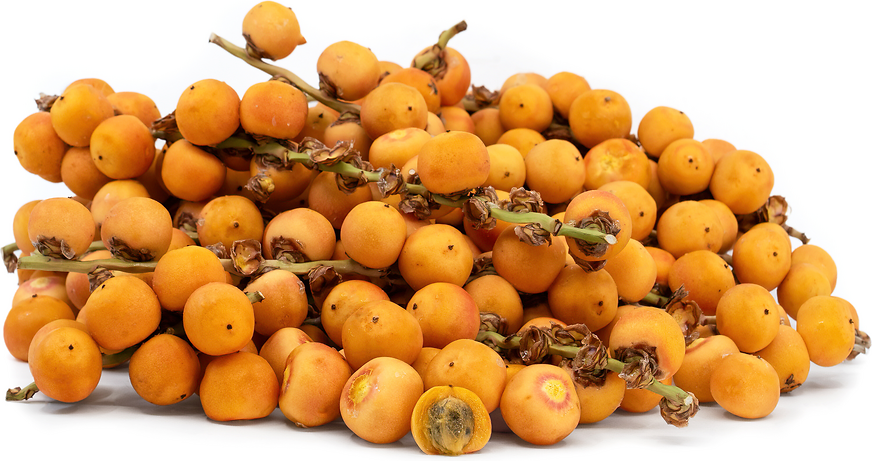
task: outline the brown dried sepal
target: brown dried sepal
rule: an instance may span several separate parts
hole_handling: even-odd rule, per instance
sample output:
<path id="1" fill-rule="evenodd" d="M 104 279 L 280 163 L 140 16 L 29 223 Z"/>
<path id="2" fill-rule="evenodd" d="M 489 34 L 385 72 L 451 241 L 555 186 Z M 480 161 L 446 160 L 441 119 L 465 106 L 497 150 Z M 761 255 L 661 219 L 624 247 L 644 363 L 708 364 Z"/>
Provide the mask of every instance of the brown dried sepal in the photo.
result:
<path id="1" fill-rule="evenodd" d="M 258 172 L 265 172 L 271 169 L 282 170 L 293 168 L 286 160 L 284 156 L 280 157 L 269 153 L 263 153 L 261 154 L 257 154 L 253 156 L 253 163 Z"/>
<path id="2" fill-rule="evenodd" d="M 211 245 L 205 246 L 205 248 L 213 252 L 217 256 L 221 259 L 227 259 L 229 255 L 227 250 L 225 246 L 222 242 L 218 242 Z"/>
<path id="3" fill-rule="evenodd" d="M 496 225 L 496 219 L 490 216 L 490 203 L 498 204 L 499 200 L 493 188 L 489 186 L 480 190 L 479 193 L 471 197 L 463 203 L 462 210 L 465 218 L 470 219 L 473 229 L 493 229 Z"/>
<path id="4" fill-rule="evenodd" d="M 765 222 L 769 222 L 781 225 L 786 223 L 790 209 L 785 197 L 778 195 L 773 195 L 768 198 L 764 204 L 758 209 L 750 214 L 736 215 L 740 232 L 746 232 L 752 227 L 757 224 Z"/>
<path id="5" fill-rule="evenodd" d="M 87 274 L 89 282 L 89 288 L 90 292 L 92 292 L 106 281 L 114 276 L 113 272 L 106 268 L 101 266 L 97 266 Z"/>
<path id="6" fill-rule="evenodd" d="M 506 318 L 501 316 L 498 314 L 490 312 L 480 312 L 480 326 L 479 331 L 484 331 L 495 332 L 503 336 L 506 336 L 508 332 L 508 322 Z"/>
<path id="7" fill-rule="evenodd" d="M 498 104 L 500 97 L 500 90 L 491 91 L 484 86 L 471 85 L 471 92 L 465 97 L 471 100 L 475 108 L 479 110 L 490 107 L 494 107 Z"/>
<path id="8" fill-rule="evenodd" d="M 676 321 L 681 329 L 684 336 L 686 345 L 688 345 L 699 337 L 699 333 L 696 328 L 701 324 L 703 316 L 702 310 L 695 301 L 683 297 L 669 302 L 665 308 L 666 312 L 670 314 Z"/>
<path id="9" fill-rule="evenodd" d="M 166 115 L 152 122 L 151 127 L 151 131 L 161 131 L 167 133 L 179 133 L 175 115 L 175 110 Z"/>
<path id="10" fill-rule="evenodd" d="M 44 93 L 40 93 L 40 97 L 35 100 L 37 107 L 38 111 L 45 112 L 50 112 L 53 105 L 59 97 L 59 95 L 48 95 Z"/>
<path id="11" fill-rule="evenodd" d="M 586 272 L 594 272 L 603 269 L 607 263 L 607 260 L 591 261 L 585 260 L 578 257 L 571 252 L 570 255 L 579 267 Z"/>
<path id="12" fill-rule="evenodd" d="M 386 197 L 400 193 L 405 189 L 405 182 L 400 169 L 391 164 L 390 169 L 379 169 L 379 178 L 376 185 L 382 197 Z"/>
<path id="13" fill-rule="evenodd" d="M 591 334 L 592 340 L 585 340 L 583 345 L 579 347 L 578 352 L 571 362 L 573 378 L 581 384 L 592 383 L 598 386 L 604 385 L 607 371 L 606 367 L 608 363 L 609 357 L 608 350 L 602 342 L 595 335 Z"/>
<path id="14" fill-rule="evenodd" d="M 650 292 L 655 295 L 666 297 L 668 297 L 671 293 L 670 289 L 669 289 L 668 285 L 665 285 L 655 282 Z"/>
<path id="15" fill-rule="evenodd" d="M 780 389 L 780 393 L 784 394 L 790 392 L 795 389 L 801 386 L 802 383 L 796 381 L 794 374 L 790 374 L 781 385 Z"/>
<path id="16" fill-rule="evenodd" d="M 662 418 L 669 424 L 678 427 L 683 427 L 687 426 L 689 419 L 696 415 L 699 409 L 699 402 L 693 393 L 687 392 L 687 397 L 682 401 L 673 401 L 666 398 L 662 398 L 659 404 Z"/>
<path id="17" fill-rule="evenodd" d="M 564 326 L 552 321 L 550 323 L 549 335 L 554 339 L 555 344 L 566 346 L 580 346 L 586 337 L 592 334 L 589 328 L 584 324 L 573 324 Z"/>
<path id="18" fill-rule="evenodd" d="M 185 211 L 180 213 L 179 214 L 177 219 L 178 223 L 178 228 L 184 231 L 189 232 L 197 232 L 196 226 L 197 222 L 196 218 L 191 212 Z"/>
<path id="19" fill-rule="evenodd" d="M 354 155 L 347 157 L 345 161 L 355 168 L 361 170 L 357 176 L 336 175 L 337 187 L 344 192 L 350 194 L 359 187 L 366 185 L 369 181 L 367 178 L 365 173 L 374 171 L 372 164 L 362 159 L 362 158 L 355 150 Z"/>
<path id="20" fill-rule="evenodd" d="M 538 223 L 529 223 L 522 226 L 518 226 L 514 227 L 514 232 L 519 239 L 526 244 L 534 246 L 547 245 L 551 245 L 551 233 L 546 230 Z"/>
<path id="21" fill-rule="evenodd" d="M 564 224 L 569 225 L 584 229 L 590 229 L 614 236 L 616 237 L 621 230 L 619 223 L 611 218 L 608 211 L 595 210 L 592 214 L 584 218 L 576 224 L 572 219 Z M 593 243 L 578 239 L 575 239 L 580 250 L 589 257 L 595 258 L 599 258 L 603 256 L 609 247 L 607 242 Z"/>
<path id="22" fill-rule="evenodd" d="M 274 259 L 289 263 L 301 263 L 309 261 L 305 255 L 302 242 L 297 239 L 280 236 L 272 239 L 269 244 Z"/>
<path id="23" fill-rule="evenodd" d="M 572 133 L 570 127 L 564 124 L 552 123 L 546 130 L 541 133 L 546 140 L 550 140 L 555 139 L 568 141 L 572 142 L 573 138 Z"/>
<path id="24" fill-rule="evenodd" d="M 275 183 L 272 178 L 262 173 L 255 174 L 247 182 L 244 187 L 253 193 L 255 199 L 259 202 L 263 203 L 268 201 L 275 188 Z"/>
<path id="25" fill-rule="evenodd" d="M 852 360 L 860 354 L 865 354 L 870 347 L 872 347 L 872 342 L 869 335 L 861 330 L 855 329 L 855 344 L 853 350 L 849 354 L 845 360 Z"/>
<path id="26" fill-rule="evenodd" d="M 517 213 L 523 213 L 527 212 L 542 213 L 545 209 L 544 203 L 539 193 L 533 190 L 527 190 L 522 187 L 513 187 L 510 192 L 507 200 L 499 202 L 502 209 Z"/>
<path id="27" fill-rule="evenodd" d="M 349 161 L 354 156 L 359 156 L 359 153 L 353 147 L 353 141 L 349 140 L 340 140 L 331 148 L 324 147 L 319 149 L 310 149 L 307 153 L 312 163 L 318 166 L 334 166 L 341 162 Z"/>
<path id="28" fill-rule="evenodd" d="M 656 380 L 659 372 L 654 348 L 646 345 L 637 345 L 633 347 L 622 348 L 615 351 L 615 358 L 625 364 L 623 370 L 619 373 L 620 377 L 627 382 L 627 389 L 637 389 L 646 388 Z"/>
<path id="29" fill-rule="evenodd" d="M 442 79 L 447 71 L 448 66 L 444 58 L 444 50 L 435 43 L 426 53 L 433 53 L 433 58 L 419 66 L 418 68 L 432 75 L 437 81 Z"/>
<path id="30" fill-rule="evenodd" d="M 327 97 L 333 99 L 338 99 L 337 88 L 335 84 L 326 74 L 319 72 L 319 88 L 322 93 Z"/>
<path id="31" fill-rule="evenodd" d="M 495 271 L 493 264 L 492 257 L 492 251 L 481 253 L 481 254 L 474 258 L 473 265 L 472 273 L 475 274 L 480 273 L 484 271 Z"/>
<path id="32" fill-rule="evenodd" d="M 36 241 L 32 242 L 36 252 L 45 256 L 57 258 L 63 258 L 71 260 L 76 258 L 75 251 L 68 245 L 64 239 L 58 239 L 55 237 L 49 237 L 42 235 L 38 235 Z"/>
<path id="33" fill-rule="evenodd" d="M 318 265 L 308 271 L 307 278 L 309 281 L 309 286 L 313 295 L 317 295 L 327 290 L 331 289 L 343 281 L 343 277 L 333 266 L 327 265 Z"/>
<path id="34" fill-rule="evenodd" d="M 553 339 L 546 330 L 534 326 L 523 331 L 520 335 L 518 354 L 523 363 L 527 365 L 531 364 L 542 363 L 550 356 L 550 349 Z"/>
<path id="35" fill-rule="evenodd" d="M 403 194 L 402 200 L 398 204 L 398 209 L 402 212 L 408 214 L 414 214 L 416 218 L 420 220 L 429 218 L 431 214 L 430 203 L 431 203 L 427 198 L 422 195 L 416 194 L 408 194 Z"/>
<path id="36" fill-rule="evenodd" d="M 359 125 L 361 122 L 359 113 L 349 111 L 345 111 L 340 114 L 337 118 L 330 126 L 339 126 L 348 123 L 355 123 Z"/>
<path id="37" fill-rule="evenodd" d="M 243 33 L 243 37 L 246 43 L 245 49 L 247 54 L 253 58 L 261 60 L 265 58 L 266 59 L 275 60 L 271 55 L 264 50 L 257 46 L 251 39 L 250 34 Z"/>
<path id="38" fill-rule="evenodd" d="M 311 137 L 305 137 L 296 145 L 296 149 L 291 149 L 295 152 L 305 154 L 311 157 L 312 153 L 315 151 L 323 149 L 327 149 L 326 145 L 318 139 Z"/>
<path id="39" fill-rule="evenodd" d="M 249 276 L 258 272 L 264 260 L 262 253 L 262 249 L 261 242 L 255 239 L 238 240 L 233 242 L 230 252 L 231 260 L 235 270 L 241 275 L 245 276 Z"/>
<path id="40" fill-rule="evenodd" d="M 13 252 L 9 252 L 3 251 L 3 260 L 6 267 L 8 273 L 14 273 L 17 268 L 18 261 L 18 257 Z"/>
<path id="41" fill-rule="evenodd" d="M 128 261 L 141 262 L 153 260 L 155 255 L 148 249 L 144 248 L 134 248 L 116 236 L 113 236 L 108 239 L 108 249 L 114 258 Z"/>

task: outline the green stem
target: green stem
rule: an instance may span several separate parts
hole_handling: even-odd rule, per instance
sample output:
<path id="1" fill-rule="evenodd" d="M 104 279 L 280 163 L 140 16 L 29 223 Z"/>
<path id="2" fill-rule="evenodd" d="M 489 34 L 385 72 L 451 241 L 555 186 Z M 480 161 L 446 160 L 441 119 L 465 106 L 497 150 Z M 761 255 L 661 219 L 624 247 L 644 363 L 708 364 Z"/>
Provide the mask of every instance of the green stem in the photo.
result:
<path id="1" fill-rule="evenodd" d="M 21 269 L 55 271 L 64 272 L 89 273 L 98 267 L 102 267 L 111 270 L 117 270 L 132 273 L 142 273 L 153 272 L 157 262 L 153 261 L 147 262 L 135 262 L 118 259 L 103 259 L 87 261 L 58 259 L 40 255 L 20 257 L 18 267 Z"/>
<path id="2" fill-rule="evenodd" d="M 476 340 L 480 342 L 490 341 L 503 349 L 517 349 L 520 345 L 520 337 L 518 336 L 505 337 L 494 331 L 490 331 L 480 330 L 477 335 Z"/>
<path id="3" fill-rule="evenodd" d="M 451 38 L 452 38 L 460 32 L 466 30 L 467 26 L 466 21 L 461 21 L 461 22 L 444 31 L 441 33 L 437 42 L 431 49 L 417 57 L 413 63 L 413 67 L 420 69 L 424 68 L 434 60 L 439 59 L 440 55 L 447 45 Z"/>
<path id="4" fill-rule="evenodd" d="M 13 242 L 11 243 L 6 245 L 2 247 L 2 253 L 4 256 L 20 249 L 17 244 L 17 243 Z"/>
<path id="5" fill-rule="evenodd" d="M 8 389 L 6 395 L 6 401 L 18 401 L 27 400 L 33 397 L 39 390 L 35 382 L 28 385 L 23 388 L 16 388 Z"/>
<path id="6" fill-rule="evenodd" d="M 310 85 L 294 73 L 286 69 L 263 61 L 250 56 L 245 49 L 229 42 L 214 33 L 210 37 L 209 42 L 217 45 L 232 55 L 242 60 L 248 64 L 274 77 L 282 77 L 288 80 L 296 87 L 319 102 L 340 112 L 349 112 L 360 113 L 360 105 L 358 105 L 339 101 L 326 95 L 318 89 Z"/>
<path id="7" fill-rule="evenodd" d="M 65 260 L 38 255 L 24 257 L 19 260 L 19 268 L 24 269 L 82 273 L 88 273 L 99 267 L 131 273 L 142 273 L 153 272 L 157 262 L 135 262 L 118 259 L 104 259 L 88 261 Z M 291 272 L 297 275 L 307 275 L 312 268 L 324 265 L 334 267 L 338 273 L 355 273 L 367 276 L 379 277 L 384 274 L 379 270 L 367 268 L 352 260 L 330 260 L 314 261 L 303 263 L 289 263 L 277 260 L 265 260 L 261 267 L 273 267 Z M 221 259 L 222 266 L 231 273 L 235 273 L 232 259 Z"/>
<path id="8" fill-rule="evenodd" d="M 664 384 L 659 381 L 655 380 L 645 388 L 675 402 L 686 402 L 688 398 L 692 399 L 691 394 L 676 386 Z M 494 331 L 479 331 L 477 335 L 476 340 L 480 342 L 489 341 L 494 344 L 503 349 L 518 349 L 520 346 L 520 337 L 513 335 L 509 337 L 505 337 Z M 581 348 L 571 345 L 549 344 L 549 353 L 553 356 L 558 356 L 570 359 L 575 358 Z M 610 357 L 604 369 L 617 373 L 621 373 L 624 369 L 626 365 L 624 362 Z"/>
<path id="9" fill-rule="evenodd" d="M 262 267 L 274 267 L 280 269 L 289 271 L 297 275 L 306 275 L 313 269 L 319 266 L 332 266 L 339 274 L 348 274 L 353 273 L 373 277 L 379 277 L 384 275 L 382 271 L 365 267 L 355 261 L 350 260 L 330 260 L 314 261 L 302 263 L 289 263 L 277 260 L 265 260 Z"/>
<path id="10" fill-rule="evenodd" d="M 577 239 L 592 243 L 603 243 L 612 244 L 616 243 L 616 239 L 613 235 L 604 233 L 595 229 L 581 228 L 565 225 L 558 226 L 559 221 L 543 213 L 527 212 L 514 212 L 502 209 L 496 203 L 489 203 L 490 212 L 490 216 L 501 221 L 518 224 L 534 223 L 539 224 L 542 228 L 551 233 L 558 236 L 563 236 Z"/>
<path id="11" fill-rule="evenodd" d="M 674 385 L 665 384 L 659 381 L 655 380 L 645 388 L 646 389 L 664 397 L 668 400 L 674 402 L 687 402 L 692 399 L 691 394 L 684 390 Z"/>
<path id="12" fill-rule="evenodd" d="M 640 303 L 653 306 L 660 307 L 664 306 L 669 300 L 669 297 L 663 296 L 650 292 L 644 296 Z"/>
<path id="13" fill-rule="evenodd" d="M 264 294 L 260 291 L 255 291 L 253 292 L 245 292 L 246 295 L 251 303 L 253 304 L 264 300 L 265 298 Z"/>
<path id="14" fill-rule="evenodd" d="M 460 199 L 454 200 L 439 194 L 430 194 L 434 201 L 435 201 L 441 205 L 454 207 L 457 208 L 464 206 L 462 205 L 470 198 L 466 197 Z M 406 183 L 405 186 L 405 190 L 409 193 L 423 196 L 430 193 L 423 185 Z"/>

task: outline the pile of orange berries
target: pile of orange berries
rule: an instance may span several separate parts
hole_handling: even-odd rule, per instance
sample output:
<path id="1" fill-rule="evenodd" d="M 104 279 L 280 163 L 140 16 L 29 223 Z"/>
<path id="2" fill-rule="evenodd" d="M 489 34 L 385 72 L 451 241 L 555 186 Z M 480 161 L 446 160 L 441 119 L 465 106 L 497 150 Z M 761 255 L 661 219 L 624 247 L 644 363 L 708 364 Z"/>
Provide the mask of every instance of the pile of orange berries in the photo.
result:
<path id="1" fill-rule="evenodd" d="M 14 244 L 3 248 L 7 267 L 18 274 L 19 286 L 3 327 L 8 353 L 29 365 L 35 384 L 9 391 L 8 400 L 31 398 L 36 391 L 61 402 L 84 401 L 98 386 L 105 367 L 127 367 L 135 393 L 154 405 L 172 405 L 197 395 L 206 416 L 217 421 L 259 419 L 277 410 L 299 427 L 317 427 L 339 419 L 358 437 L 374 444 L 393 443 L 410 433 L 425 454 L 463 454 L 484 449 L 496 418 L 524 441 L 539 445 L 556 444 L 580 425 L 604 420 L 618 409 L 642 414 L 660 406 L 668 423 L 683 426 L 703 402 L 713 402 L 734 415 L 751 419 L 771 414 L 781 396 L 806 382 L 812 363 L 828 368 L 853 358 L 870 346 L 853 304 L 833 295 L 838 271 L 829 254 L 786 223 L 786 201 L 772 194 L 775 175 L 763 156 L 719 139 L 695 140 L 691 116 L 668 106 L 644 113 L 634 134 L 630 104 L 616 91 L 592 88 L 584 77 L 570 72 L 512 74 L 497 92 L 472 85 L 470 63 L 446 42 L 466 27 L 461 22 L 411 59 L 410 67 L 380 60 L 367 47 L 346 40 L 327 45 L 318 60 L 318 88 L 275 64 L 306 43 L 295 13 L 268 0 L 254 6 L 242 20 L 244 47 L 213 34 L 209 41 L 269 76 L 240 93 L 217 78 L 180 85 L 177 107 L 163 114 L 145 94 L 117 91 L 97 77 L 74 81 L 56 97 L 44 96 L 14 130 L 15 155 L 25 171 L 67 186 L 74 196 L 39 199 L 20 206 L 13 223 Z"/>

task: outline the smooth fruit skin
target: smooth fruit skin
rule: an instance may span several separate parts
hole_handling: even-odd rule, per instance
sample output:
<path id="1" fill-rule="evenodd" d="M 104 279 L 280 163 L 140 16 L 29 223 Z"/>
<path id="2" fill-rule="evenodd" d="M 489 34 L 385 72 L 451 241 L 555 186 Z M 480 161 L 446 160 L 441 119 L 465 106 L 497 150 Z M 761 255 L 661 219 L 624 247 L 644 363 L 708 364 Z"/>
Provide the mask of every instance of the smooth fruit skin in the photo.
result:
<path id="1" fill-rule="evenodd" d="M 416 403 L 424 391 L 423 380 L 411 365 L 391 357 L 378 357 L 368 362 L 358 369 L 348 380 L 343 388 L 340 401 L 340 414 L 347 427 L 359 437 L 369 442 L 380 444 L 397 442 L 411 430 L 412 414 Z"/>
<path id="2" fill-rule="evenodd" d="M 788 325 L 781 324 L 776 338 L 768 346 L 755 354 L 770 363 L 778 374 L 782 393 L 790 392 L 803 384 L 808 376 L 810 369 L 810 361 L 808 350 L 802 337 L 799 333 Z"/>
<path id="3" fill-rule="evenodd" d="M 215 145 L 225 140 L 233 134 L 240 125 L 239 114 L 240 98 L 233 88 L 226 83 L 213 79 L 206 79 L 194 83 L 186 88 L 178 100 L 176 110 L 176 120 L 179 130 L 185 139 L 192 144 L 200 146 L 208 146 Z"/>
<path id="4" fill-rule="evenodd" d="M 274 411 L 278 404 L 279 384 L 271 367 L 265 359 L 252 352 L 238 352 L 214 358 L 206 367 L 199 390 L 200 400 L 206 416 L 215 421 L 251 420 L 267 417 Z"/>
<path id="5" fill-rule="evenodd" d="M 59 319 L 66 319 L 71 320 L 75 318 L 73 312 L 67 304 L 57 299 L 47 296 L 34 295 L 25 299 L 10 309 L 4 322 L 3 335 L 6 346 L 11 355 L 21 361 L 28 361 L 28 350 L 35 334 L 44 326 L 52 321 Z"/>
<path id="6" fill-rule="evenodd" d="M 757 356 L 739 353 L 725 356 L 711 374 L 711 391 L 715 401 L 729 413 L 748 419 L 757 419 L 767 416 L 776 408 L 780 395 L 780 387 L 778 375 L 773 367 L 763 359 Z"/>
<path id="7" fill-rule="evenodd" d="M 202 373 L 196 351 L 184 340 L 172 334 L 158 334 L 142 344 L 131 357 L 128 369 L 131 385 L 140 397 L 154 405 L 169 405 L 187 399 L 197 391 Z"/>
<path id="8" fill-rule="evenodd" d="M 845 302 L 836 297 L 830 296 L 815 296 L 806 301 L 800 308 L 796 317 L 796 329 L 806 343 L 811 361 L 820 366 L 827 367 L 836 365 L 845 360 L 853 348 L 854 344 L 854 322 Z"/>
<path id="9" fill-rule="evenodd" d="M 264 58 L 275 60 L 283 59 L 291 54 L 297 46 L 305 44 L 306 40 L 301 34 L 299 22 L 295 14 L 291 9 L 272 1 L 265 1 L 257 4 L 243 17 L 242 31 L 247 41 L 256 47 Z"/>
<path id="10" fill-rule="evenodd" d="M 553 445 L 568 436 L 579 423 L 581 413 L 579 400 L 575 390 L 575 385 L 567 372 L 556 366 L 545 364 L 533 364 L 517 372 L 507 384 L 500 402 L 500 407 L 504 420 L 510 429 L 523 440 L 536 445 Z"/>
<path id="11" fill-rule="evenodd" d="M 38 112 L 28 116 L 15 128 L 13 136 L 14 153 L 23 168 L 30 173 L 39 175 L 54 174 L 60 171 L 62 162 L 69 146 L 56 134 L 51 122 L 51 115 L 47 112 Z"/>
<path id="12" fill-rule="evenodd" d="M 712 176 L 709 188 L 715 199 L 724 202 L 736 215 L 752 213 L 765 204 L 774 185 L 774 175 L 772 169 L 762 156 L 754 152 L 745 150 L 737 150 L 723 156 L 718 162 Z"/>
<path id="13" fill-rule="evenodd" d="M 697 339 L 687 346 L 684 359 L 682 365 L 673 377 L 673 384 L 688 392 L 692 393 L 702 402 L 711 402 L 715 399 L 711 394 L 710 382 L 712 373 L 723 357 L 740 351 L 733 341 L 726 335 L 716 335 L 709 337 Z"/>
<path id="14" fill-rule="evenodd" d="M 409 299 L 406 309 L 418 323 L 421 327 L 423 338 L 423 346 L 441 348 L 458 339 L 475 339 L 480 323 L 480 316 L 478 308 L 470 295 L 460 286 L 444 282 L 436 282 L 426 286 L 419 290 Z"/>
<path id="15" fill-rule="evenodd" d="M 99 90 L 89 85 L 70 85 L 50 109 L 52 125 L 58 136 L 67 144 L 78 147 L 84 147 L 89 145 L 92 133 L 102 121 L 114 116 L 114 111 L 110 102 Z"/>
<path id="16" fill-rule="evenodd" d="M 626 100 L 618 93 L 608 90 L 593 89 L 582 93 L 571 104 L 569 112 L 569 123 L 573 136 L 583 145 L 590 148 L 608 139 L 628 137 L 632 126 L 632 119 L 630 107 Z"/>
<path id="17" fill-rule="evenodd" d="M 640 119 L 638 130 L 638 137 L 647 154 L 658 158 L 669 144 L 679 139 L 688 138 L 693 138 L 694 128 L 688 116 L 683 112 L 673 108 L 663 106 L 659 106 L 652 109 Z"/>
<path id="18" fill-rule="evenodd" d="M 726 291 L 719 301 L 716 310 L 716 320 L 719 333 L 730 337 L 736 344 L 740 351 L 750 353 L 758 351 L 766 346 L 777 336 L 780 319 L 778 308 L 773 297 L 765 288 L 755 284 L 746 283 L 735 286 Z"/>
<path id="19" fill-rule="evenodd" d="M 338 351 L 324 344 L 316 342 L 309 342 L 298 346 L 289 353 L 280 388 L 279 407 L 285 416 L 299 427 L 313 427 L 326 424 L 339 417 L 339 403 L 342 389 L 352 373 L 352 369 Z"/>
<path id="20" fill-rule="evenodd" d="M 435 136 L 422 146 L 418 154 L 418 167 L 417 171 L 422 183 L 429 191 L 440 194 L 451 194 L 456 192 L 481 186 L 487 180 L 490 168 L 489 154 L 485 145 L 476 135 L 467 132 L 453 131 Z"/>
<path id="21" fill-rule="evenodd" d="M 40 341 L 31 348 L 29 354 L 29 367 L 39 391 L 52 399 L 69 403 L 81 401 L 91 394 L 96 387 L 102 374 L 102 355 L 97 344 L 86 331 L 71 327 L 59 327 L 45 334 Z"/>

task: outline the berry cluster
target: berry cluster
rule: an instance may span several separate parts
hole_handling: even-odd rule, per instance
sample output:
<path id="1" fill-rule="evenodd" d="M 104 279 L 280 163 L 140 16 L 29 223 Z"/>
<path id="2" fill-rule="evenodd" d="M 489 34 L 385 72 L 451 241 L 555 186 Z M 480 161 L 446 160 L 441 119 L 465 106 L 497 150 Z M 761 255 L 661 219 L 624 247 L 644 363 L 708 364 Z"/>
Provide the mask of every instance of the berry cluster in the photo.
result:
<path id="1" fill-rule="evenodd" d="M 276 63 L 306 43 L 293 9 L 263 1 L 244 16 L 242 46 L 213 33 L 209 42 L 267 75 L 240 94 L 224 81 L 206 78 L 181 87 L 175 109 L 164 114 L 146 94 L 116 91 L 100 78 L 77 79 L 56 96 L 44 96 L 14 130 L 15 156 L 26 171 L 69 188 L 74 196 L 32 201 L 20 207 L 12 225 L 15 243 L 4 247 L 4 261 L 21 283 L 3 327 L 7 350 L 29 366 L 35 383 L 8 391 L 7 400 L 29 399 L 39 392 L 62 403 L 84 401 L 98 386 L 104 368 L 126 367 L 136 394 L 154 405 L 171 405 L 198 395 L 204 414 L 215 421 L 258 419 L 279 411 L 298 427 L 317 427 L 339 419 L 357 436 L 371 443 L 393 443 L 410 432 L 424 453 L 457 454 L 480 451 L 490 439 L 494 417 L 525 442 L 540 445 L 556 444 L 579 426 L 603 420 L 618 409 L 643 413 L 658 407 L 667 423 L 683 427 L 705 401 L 743 418 L 762 418 L 775 410 L 780 396 L 804 384 L 813 363 L 826 368 L 850 360 L 870 346 L 852 303 L 833 295 L 837 270 L 829 254 L 787 223 L 786 200 L 773 194 L 774 172 L 762 156 L 719 139 L 695 140 L 690 115 L 666 106 L 653 108 L 634 126 L 629 103 L 616 91 L 593 89 L 583 76 L 564 71 L 547 78 L 532 72 L 510 75 L 498 91 L 472 85 L 470 64 L 447 42 L 467 28 L 463 21 L 440 34 L 438 41 L 411 58 L 409 68 L 378 59 L 370 49 L 346 40 L 327 46 L 318 60 L 317 88 Z"/>

